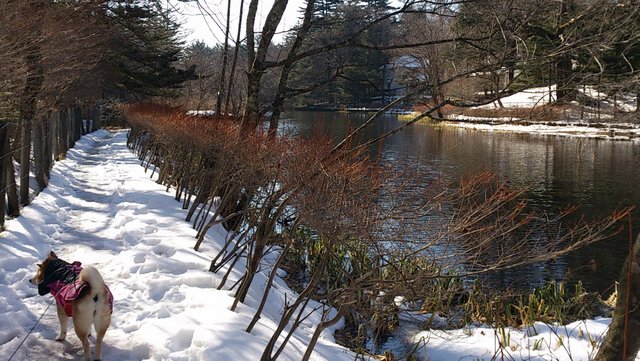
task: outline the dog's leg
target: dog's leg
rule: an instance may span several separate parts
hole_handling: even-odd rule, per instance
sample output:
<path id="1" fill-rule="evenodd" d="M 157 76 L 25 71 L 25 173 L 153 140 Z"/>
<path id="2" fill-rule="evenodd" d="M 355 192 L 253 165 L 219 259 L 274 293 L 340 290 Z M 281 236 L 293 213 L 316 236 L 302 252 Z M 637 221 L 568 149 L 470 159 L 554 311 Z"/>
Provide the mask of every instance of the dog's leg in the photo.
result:
<path id="1" fill-rule="evenodd" d="M 94 308 L 92 300 L 81 300 L 83 301 L 74 303 L 72 312 L 73 316 L 72 318 L 75 332 L 82 344 L 83 348 L 83 361 L 90 361 L 90 346 L 88 338 L 93 317 Z"/>
<path id="2" fill-rule="evenodd" d="M 65 312 L 62 306 L 56 302 L 57 306 L 57 313 L 60 325 L 60 331 L 59 335 L 54 339 L 57 341 L 63 341 L 65 340 L 67 335 L 68 321 L 68 317 Z"/>
<path id="3" fill-rule="evenodd" d="M 93 321 L 94 325 L 97 335 L 96 339 L 95 356 L 96 361 L 100 360 L 101 355 L 101 351 L 103 338 L 110 324 L 111 314 L 110 305 L 109 307 L 108 301 L 98 301 L 98 304 L 96 306 L 96 313 Z M 104 294 L 100 297 L 107 298 Z"/>

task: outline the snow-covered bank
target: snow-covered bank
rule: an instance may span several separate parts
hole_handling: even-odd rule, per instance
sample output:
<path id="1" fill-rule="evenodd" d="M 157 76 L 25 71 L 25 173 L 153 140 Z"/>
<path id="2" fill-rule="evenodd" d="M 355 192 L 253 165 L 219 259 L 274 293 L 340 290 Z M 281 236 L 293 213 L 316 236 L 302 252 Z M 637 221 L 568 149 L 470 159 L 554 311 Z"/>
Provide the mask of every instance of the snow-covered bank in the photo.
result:
<path id="1" fill-rule="evenodd" d="M 503 329 L 494 329 L 482 326 L 450 331 L 428 331 L 420 332 L 414 337 L 414 341 L 424 345 L 420 350 L 422 357 L 431 361 L 460 360 L 544 360 L 567 361 L 591 360 L 597 352 L 596 346 L 601 340 L 610 322 L 606 317 L 593 320 L 577 321 L 565 326 L 552 326 L 542 323 L 537 323 L 523 330 Z"/>
<path id="2" fill-rule="evenodd" d="M 532 121 L 526 116 L 507 117 L 495 116 L 476 116 L 453 113 L 447 115 L 448 120 L 440 123 L 444 125 L 490 132 L 504 132 L 567 136 L 616 140 L 631 140 L 640 141 L 640 121 L 630 120 L 633 116 L 630 112 L 636 111 L 636 94 L 620 94 L 614 98 L 599 91 L 592 86 L 577 89 L 578 96 L 584 100 L 582 101 L 593 105 L 586 106 L 576 101 L 572 102 L 569 108 L 564 110 L 560 121 L 554 123 L 550 121 Z M 548 87 L 532 88 L 501 98 L 500 102 L 496 101 L 480 106 L 468 109 L 482 110 L 495 109 L 500 115 L 499 110 L 518 110 L 531 111 L 537 107 L 553 103 L 556 99 L 556 87 L 553 85 Z M 612 122 L 614 111 L 622 111 L 627 113 L 627 121 L 636 123 Z M 593 118 L 596 113 L 598 118 L 589 120 L 589 113 Z M 597 108 L 594 104 L 600 104 Z"/>
<path id="3" fill-rule="evenodd" d="M 497 108 L 504 107 L 508 108 L 513 107 L 526 107 L 537 106 L 555 101 L 556 99 L 556 85 L 551 85 L 553 86 L 527 89 L 517 93 L 501 98 L 499 102 L 495 101 L 479 107 L 480 108 Z"/>
<path id="4" fill-rule="evenodd" d="M 530 88 L 501 98 L 499 102 L 495 101 L 477 108 L 495 109 L 506 108 L 529 108 L 552 103 L 557 100 L 556 85 L 545 87 Z M 637 107 L 637 99 L 636 94 L 630 93 L 619 94 L 612 96 L 600 91 L 594 86 L 584 86 L 584 87 L 576 89 L 577 97 L 586 100 L 590 103 L 599 103 L 601 111 L 609 111 L 616 109 L 620 111 L 629 112 L 635 111 Z M 575 100 L 573 104 L 580 105 Z"/>
<path id="5" fill-rule="evenodd" d="M 558 124 L 559 125 L 539 124 L 534 123 L 526 125 L 518 124 L 510 124 L 509 120 L 493 119 L 482 119 L 475 117 L 471 117 L 458 115 L 455 117 L 461 121 L 444 121 L 439 124 L 443 125 L 489 132 L 501 132 L 524 133 L 546 135 L 568 136 L 590 138 L 617 140 L 625 140 L 640 141 L 640 124 L 619 124 L 594 125 L 574 123 Z"/>
<path id="6" fill-rule="evenodd" d="M 48 308 L 51 296 L 40 297 L 28 281 L 35 271 L 35 265 L 53 248 L 62 259 L 96 265 L 114 293 L 115 301 L 112 323 L 106 335 L 102 357 L 107 360 L 254 360 L 259 358 L 279 319 L 286 293 L 292 293 L 282 281 L 278 279 L 269 304 L 257 326 L 251 334 L 244 332 L 260 297 L 265 278 L 259 276 L 244 305 L 240 305 L 236 313 L 228 310 L 233 300 L 231 292 L 215 290 L 221 277 L 207 271 L 212 257 L 224 241 L 225 234 L 221 228 L 211 230 L 199 253 L 193 250 L 195 231 L 184 219 L 186 213 L 168 192 L 145 174 L 137 159 L 126 147 L 126 133 L 99 131 L 82 138 L 69 153 L 66 160 L 56 163 L 49 186 L 23 212 L 22 216 L 6 223 L 8 230 L 0 235 L 0 353 L 0 359 L 7 360 L 43 313 L 42 319 L 11 360 L 47 360 L 80 359 L 81 348 L 79 340 L 72 331 L 63 343 L 53 341 L 59 326 L 54 306 Z M 310 335 L 320 318 L 309 317 L 280 357 L 284 360 L 299 360 L 305 351 Z M 329 329 L 320 340 L 313 358 L 317 360 L 353 360 L 355 355 L 334 342 Z"/>

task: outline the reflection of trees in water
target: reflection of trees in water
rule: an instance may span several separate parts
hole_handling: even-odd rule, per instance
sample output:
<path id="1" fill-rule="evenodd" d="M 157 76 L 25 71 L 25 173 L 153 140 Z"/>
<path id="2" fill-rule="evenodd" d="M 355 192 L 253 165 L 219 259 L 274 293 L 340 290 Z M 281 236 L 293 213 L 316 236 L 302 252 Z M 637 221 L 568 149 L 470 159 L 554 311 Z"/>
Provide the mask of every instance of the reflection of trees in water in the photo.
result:
<path id="1" fill-rule="evenodd" d="M 633 142 L 601 140 L 572 137 L 482 132 L 457 128 L 439 128 L 426 125 L 415 125 L 386 140 L 381 149 L 381 158 L 397 165 L 399 173 L 407 162 L 416 167 L 425 177 L 426 186 L 435 179 L 457 183 L 462 176 L 481 171 L 493 172 L 514 187 L 527 187 L 525 196 L 530 208 L 556 215 L 559 208 L 572 204 L 581 206 L 577 214 L 583 214 L 590 220 L 608 214 L 620 206 L 640 204 L 640 188 L 635 183 L 640 177 L 640 155 Z M 611 286 L 617 277 L 626 253 L 625 235 L 620 235 L 561 257 L 557 260 L 496 273 L 487 277 L 498 285 L 538 285 L 545 280 L 552 279 L 582 280 L 587 289 L 602 292 Z M 324 130 L 336 139 L 366 119 L 364 113 L 295 112 L 290 115 L 297 120 L 284 123 L 291 131 L 308 134 Z M 397 123 L 395 116 L 388 116 L 369 129 L 365 137 L 372 137 Z M 418 221 L 431 222 L 430 233 L 439 226 L 435 217 L 427 217 Z M 432 251 L 447 252 L 449 248 L 436 246 Z M 371 155 L 376 157 L 380 149 L 371 149 Z M 640 220 L 633 227 L 640 228 Z"/>

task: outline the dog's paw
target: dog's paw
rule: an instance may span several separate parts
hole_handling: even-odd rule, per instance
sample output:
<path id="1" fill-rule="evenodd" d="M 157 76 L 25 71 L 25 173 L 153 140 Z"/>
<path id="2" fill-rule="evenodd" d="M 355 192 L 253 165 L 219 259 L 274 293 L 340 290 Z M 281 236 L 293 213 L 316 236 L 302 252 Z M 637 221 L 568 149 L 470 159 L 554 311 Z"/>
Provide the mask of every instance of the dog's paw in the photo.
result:
<path id="1" fill-rule="evenodd" d="M 55 339 L 55 341 L 64 341 L 66 338 L 67 333 L 66 335 L 66 333 L 62 333 L 58 335 Z"/>

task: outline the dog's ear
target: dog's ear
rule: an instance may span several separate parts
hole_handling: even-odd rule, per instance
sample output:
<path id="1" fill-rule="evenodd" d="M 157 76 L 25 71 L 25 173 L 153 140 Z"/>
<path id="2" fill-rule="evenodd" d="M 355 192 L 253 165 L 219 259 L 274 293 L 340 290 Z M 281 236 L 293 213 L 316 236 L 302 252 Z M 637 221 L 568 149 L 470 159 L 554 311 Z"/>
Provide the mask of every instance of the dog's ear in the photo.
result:
<path id="1" fill-rule="evenodd" d="M 56 254 L 54 253 L 56 252 L 51 251 L 49 255 L 49 258 L 53 259 L 57 259 L 58 258 Z"/>

